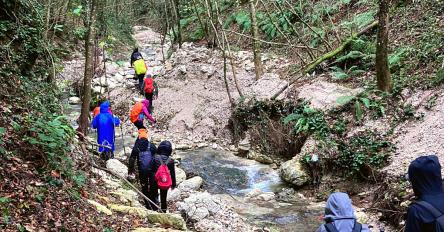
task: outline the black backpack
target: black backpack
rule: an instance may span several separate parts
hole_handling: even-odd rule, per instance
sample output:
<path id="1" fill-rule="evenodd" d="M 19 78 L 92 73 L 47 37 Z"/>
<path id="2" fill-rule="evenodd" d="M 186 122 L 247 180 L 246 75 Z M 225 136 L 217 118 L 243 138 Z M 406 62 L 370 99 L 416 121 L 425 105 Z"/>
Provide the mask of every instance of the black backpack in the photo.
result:
<path id="1" fill-rule="evenodd" d="M 334 224 L 332 223 L 334 222 L 329 222 L 323 225 L 325 226 L 325 227 L 328 232 L 339 232 L 336 228 Z M 358 223 L 356 219 L 355 222 L 352 232 L 360 232 L 362 229 L 362 224 Z"/>
<path id="2" fill-rule="evenodd" d="M 435 219 L 435 230 L 436 232 L 440 232 L 444 231 L 444 214 L 437 209 L 432 205 L 429 203 L 425 201 L 417 201 L 415 203 L 423 207 L 429 211 L 433 216 Z"/>

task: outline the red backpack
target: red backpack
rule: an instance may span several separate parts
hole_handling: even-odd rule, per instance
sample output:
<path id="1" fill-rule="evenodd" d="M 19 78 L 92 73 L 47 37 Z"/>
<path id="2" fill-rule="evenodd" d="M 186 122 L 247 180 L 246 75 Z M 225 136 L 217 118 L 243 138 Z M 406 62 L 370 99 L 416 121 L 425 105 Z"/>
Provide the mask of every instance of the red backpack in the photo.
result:
<path id="1" fill-rule="evenodd" d="M 160 166 L 155 174 L 155 179 L 157 183 L 159 189 L 164 190 L 168 190 L 172 185 L 172 181 L 171 177 L 170 172 L 166 164 L 170 161 L 170 159 L 169 157 L 165 163 L 164 164 L 162 157 L 160 156 L 159 158 L 161 162 L 161 166 Z"/>
<path id="2" fill-rule="evenodd" d="M 144 83 L 144 92 L 147 93 L 151 93 L 149 94 L 153 93 L 154 89 L 154 82 L 152 78 L 145 78 Z"/>

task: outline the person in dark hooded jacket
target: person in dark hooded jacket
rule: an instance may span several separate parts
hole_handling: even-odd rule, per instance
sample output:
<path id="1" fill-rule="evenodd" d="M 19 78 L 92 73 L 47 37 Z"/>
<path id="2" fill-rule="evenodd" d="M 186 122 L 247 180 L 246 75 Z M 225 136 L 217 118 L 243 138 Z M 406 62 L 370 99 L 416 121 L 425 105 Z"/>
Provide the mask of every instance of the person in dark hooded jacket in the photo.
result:
<path id="1" fill-rule="evenodd" d="M 428 156 L 422 156 L 412 161 L 408 169 L 408 177 L 413 189 L 414 193 L 418 200 L 427 202 L 442 214 L 444 214 L 444 193 L 442 180 L 441 167 L 437 155 L 430 155 Z M 435 232 L 435 218 L 429 210 L 416 202 L 414 202 L 409 207 L 407 214 L 405 229 L 405 232 Z"/>
<path id="2" fill-rule="evenodd" d="M 326 205 L 325 210 L 325 214 L 324 219 L 327 223 L 320 226 L 316 232 L 335 232 L 331 231 L 326 228 L 330 225 L 334 227 L 337 231 L 342 232 L 352 232 L 356 224 L 357 220 L 355 216 L 354 211 L 351 200 L 347 193 L 337 192 L 331 194 L 328 199 Z M 362 227 L 360 231 L 364 232 L 368 232 L 370 231 L 367 225 L 361 225 Z"/>
<path id="3" fill-rule="evenodd" d="M 162 164 L 162 162 L 167 165 L 168 168 L 171 176 L 172 184 L 171 189 L 174 189 L 176 187 L 176 183 L 175 168 L 174 159 L 171 158 L 172 150 L 172 146 L 170 142 L 168 141 L 164 141 L 159 144 L 157 151 L 157 155 L 154 158 L 154 173 L 156 173 L 159 168 Z M 162 212 L 166 212 L 167 208 L 167 194 L 168 190 L 160 190 L 161 206 L 161 210 Z M 157 183 L 154 183 L 153 193 L 151 194 L 152 196 L 156 195 L 157 197 L 158 193 L 158 188 Z"/>
<path id="4" fill-rule="evenodd" d="M 135 169 L 135 162 L 137 161 L 139 177 L 140 184 L 142 188 L 142 193 L 146 196 L 152 201 L 156 201 L 157 196 L 151 196 L 149 189 L 152 188 L 154 182 L 153 161 L 153 157 L 155 154 L 157 149 L 155 145 L 149 142 L 148 137 L 148 133 L 146 129 L 139 129 L 137 134 L 139 134 L 131 153 L 129 159 L 128 172 L 128 176 L 134 177 Z M 149 201 L 145 200 L 145 204 L 146 208 L 153 210 L 157 210 L 157 207 L 152 204 Z"/>
<path id="5" fill-rule="evenodd" d="M 113 116 L 109 111 L 110 104 L 109 101 L 106 101 L 100 105 L 100 113 L 93 119 L 92 124 L 92 128 L 97 130 L 98 135 L 97 142 L 98 144 L 102 145 L 98 150 L 102 157 L 102 158 L 106 160 L 113 157 L 113 153 L 115 148 L 114 144 L 115 132 L 115 126 L 119 126 L 120 122 L 119 118 Z"/>

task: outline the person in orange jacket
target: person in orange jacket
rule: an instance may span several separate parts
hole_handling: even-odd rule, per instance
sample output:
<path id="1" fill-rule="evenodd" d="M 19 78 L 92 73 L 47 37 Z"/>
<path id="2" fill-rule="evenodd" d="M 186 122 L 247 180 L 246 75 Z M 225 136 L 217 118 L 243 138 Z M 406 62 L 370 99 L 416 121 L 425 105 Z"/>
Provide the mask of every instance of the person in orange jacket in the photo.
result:
<path id="1" fill-rule="evenodd" d="M 149 100 L 146 100 L 146 99 L 136 103 L 132 108 L 130 112 L 130 121 L 139 129 L 146 129 L 144 125 L 143 126 L 143 121 L 145 117 L 149 119 L 153 124 L 157 122 L 156 121 L 153 116 L 149 113 L 149 108 L 150 104 Z"/>

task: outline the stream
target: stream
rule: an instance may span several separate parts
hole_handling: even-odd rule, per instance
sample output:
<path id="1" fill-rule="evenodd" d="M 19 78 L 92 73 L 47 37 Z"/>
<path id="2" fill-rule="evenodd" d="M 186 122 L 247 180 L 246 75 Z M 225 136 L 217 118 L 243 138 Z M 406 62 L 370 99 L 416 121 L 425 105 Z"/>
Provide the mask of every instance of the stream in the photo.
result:
<path id="1" fill-rule="evenodd" d="M 177 151 L 175 155 L 181 159 L 180 167 L 183 168 L 188 175 L 200 175 L 205 181 L 203 188 L 210 193 L 219 195 L 231 205 L 235 208 L 236 212 L 248 219 L 249 222 L 258 226 L 269 227 L 274 228 L 280 231 L 315 231 L 320 224 L 319 217 L 323 212 L 322 206 L 316 205 L 310 206 L 308 200 L 301 199 L 289 201 L 275 200 L 270 200 L 266 201 L 247 197 L 248 193 L 258 189 L 262 192 L 268 195 L 273 192 L 276 196 L 284 189 L 289 187 L 283 182 L 279 176 L 278 171 L 273 169 L 268 165 L 261 164 L 255 161 L 246 159 L 236 156 L 230 152 L 210 149 L 199 149 L 201 150 L 183 151 Z"/>

